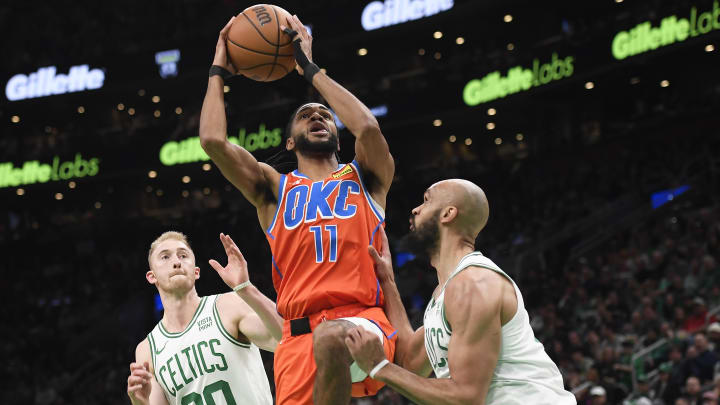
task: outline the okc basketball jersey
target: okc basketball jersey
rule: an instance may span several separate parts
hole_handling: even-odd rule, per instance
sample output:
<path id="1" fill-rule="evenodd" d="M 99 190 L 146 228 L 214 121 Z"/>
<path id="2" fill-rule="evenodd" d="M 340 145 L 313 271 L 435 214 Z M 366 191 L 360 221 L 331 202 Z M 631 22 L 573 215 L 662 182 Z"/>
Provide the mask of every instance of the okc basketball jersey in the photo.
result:
<path id="1" fill-rule="evenodd" d="M 342 164 L 324 180 L 315 182 L 296 170 L 280 177 L 277 210 L 273 220 L 266 233 L 272 252 L 273 282 L 277 293 L 277 311 L 286 319 L 300 318 L 326 309 L 352 304 L 370 306 L 382 306 L 383 297 L 367 247 L 372 243 L 380 251 L 380 241 L 373 237 L 383 222 L 384 211 L 371 197 L 363 182 L 363 176 L 357 161 L 346 164 Z"/>
<path id="2" fill-rule="evenodd" d="M 501 344 L 499 356 L 485 402 L 489 405 L 514 405 L 539 404 L 556 405 L 577 404 L 573 394 L 564 390 L 562 377 L 557 367 L 544 350 L 543 345 L 535 339 L 521 293 L 514 281 L 493 262 L 477 251 L 464 256 L 443 286 L 437 298 L 431 299 L 424 313 L 425 345 L 429 360 L 438 378 L 451 378 L 448 360 L 448 350 L 452 333 L 452 329 L 445 315 L 444 294 L 448 282 L 459 273 L 471 265 L 494 271 L 506 277 L 513 285 L 518 302 L 517 311 L 513 318 L 501 328 Z"/>
<path id="3" fill-rule="evenodd" d="M 188 405 L 214 404 L 219 405 L 272 405 L 273 400 L 261 357 L 257 346 L 238 341 L 227 332 L 221 322 L 216 305 L 217 294 L 212 296 L 203 297 L 190 323 L 184 331 L 176 333 L 167 332 L 160 321 L 148 336 L 152 357 L 155 379 L 162 388 L 169 404 Z"/>

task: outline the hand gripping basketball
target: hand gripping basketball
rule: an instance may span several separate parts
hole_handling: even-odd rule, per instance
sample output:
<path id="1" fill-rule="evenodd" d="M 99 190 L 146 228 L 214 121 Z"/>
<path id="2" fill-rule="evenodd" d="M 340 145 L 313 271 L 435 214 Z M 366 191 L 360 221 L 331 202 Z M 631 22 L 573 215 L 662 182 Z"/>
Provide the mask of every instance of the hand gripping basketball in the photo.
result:
<path id="1" fill-rule="evenodd" d="M 281 26 L 282 31 L 293 38 L 293 45 L 296 62 L 296 69 L 300 75 L 304 76 L 308 82 L 312 83 L 312 77 L 320 70 L 312 61 L 312 37 L 308 32 L 297 16 L 293 15 L 288 21 L 292 28 Z"/>
<path id="2" fill-rule="evenodd" d="M 232 17 L 223 29 L 220 31 L 216 47 L 215 55 L 213 61 L 213 65 L 219 66 L 225 69 L 234 75 L 238 72 L 230 61 L 227 55 L 227 46 L 226 44 L 228 33 L 235 17 Z"/>

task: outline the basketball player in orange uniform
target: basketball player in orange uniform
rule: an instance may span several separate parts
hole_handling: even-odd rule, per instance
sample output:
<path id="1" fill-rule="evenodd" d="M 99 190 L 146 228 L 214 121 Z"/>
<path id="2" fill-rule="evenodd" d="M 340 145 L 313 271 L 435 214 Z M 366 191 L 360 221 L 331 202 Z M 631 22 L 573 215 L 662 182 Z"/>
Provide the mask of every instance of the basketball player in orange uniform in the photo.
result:
<path id="1" fill-rule="evenodd" d="M 394 175 L 394 163 L 387 144 L 375 118 L 366 106 L 312 63 L 311 38 L 295 15 L 286 31 L 296 37 L 295 51 L 299 72 L 316 88 L 355 137 L 355 161 L 341 165 L 336 158 L 339 147 L 337 128 L 330 110 L 322 104 L 310 103 L 300 106 L 291 117 L 286 135 L 286 149 L 297 157 L 298 169 L 286 174 L 280 173 L 267 164 L 258 162 L 248 151 L 227 141 L 222 77 L 237 72 L 227 58 L 225 41 L 232 19 L 220 33 L 200 120 L 200 139 L 204 149 L 223 173 L 257 209 L 258 219 L 272 250 L 272 274 L 277 296 L 277 309 L 285 320 L 282 339 L 275 353 L 276 400 L 279 405 L 312 404 L 348 404 L 351 396 L 374 395 L 384 385 L 371 379 L 354 363 L 344 342 L 348 330 L 360 325 L 377 335 L 389 359 L 393 359 L 396 335 L 382 309 L 383 296 L 366 247 L 371 244 L 380 250 L 381 240 L 374 235 L 383 223 L 386 197 Z"/>

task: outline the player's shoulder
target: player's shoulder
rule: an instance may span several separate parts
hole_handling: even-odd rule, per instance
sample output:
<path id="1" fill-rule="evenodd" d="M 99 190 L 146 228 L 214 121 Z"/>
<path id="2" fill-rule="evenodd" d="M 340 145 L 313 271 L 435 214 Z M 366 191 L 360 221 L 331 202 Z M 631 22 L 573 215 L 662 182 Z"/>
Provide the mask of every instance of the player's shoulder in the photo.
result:
<path id="1" fill-rule="evenodd" d="M 472 305 L 476 304 L 480 305 L 491 306 L 495 303 L 499 303 L 502 297 L 503 286 L 510 281 L 506 277 L 494 271 L 482 266 L 474 265 L 470 265 L 463 271 L 457 274 L 447 285 L 445 289 L 445 302 L 462 304 L 463 305 Z"/>
<path id="2" fill-rule="evenodd" d="M 228 292 L 226 293 L 218 294 L 215 303 L 218 312 L 223 318 L 238 321 L 244 317 L 251 309 L 245 301 L 234 292 Z"/>
<path id="3" fill-rule="evenodd" d="M 136 361 L 140 362 L 147 361 L 151 361 L 151 350 L 148 338 L 147 337 L 137 344 L 135 352 L 136 356 Z"/>

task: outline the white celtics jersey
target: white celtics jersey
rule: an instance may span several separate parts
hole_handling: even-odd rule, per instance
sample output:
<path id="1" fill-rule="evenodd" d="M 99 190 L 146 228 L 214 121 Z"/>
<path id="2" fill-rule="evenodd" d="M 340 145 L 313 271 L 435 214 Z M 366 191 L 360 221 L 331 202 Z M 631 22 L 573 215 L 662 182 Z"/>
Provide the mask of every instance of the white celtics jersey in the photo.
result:
<path id="1" fill-rule="evenodd" d="M 272 405 L 273 402 L 268 381 L 258 348 L 253 344 L 242 343 L 231 336 L 222 325 L 216 306 L 217 295 L 203 297 L 190 323 L 184 331 L 176 333 L 169 333 L 160 321 L 148 336 L 151 350 L 155 378 L 162 388 L 169 404 L 188 405 Z"/>
<path id="2" fill-rule="evenodd" d="M 452 329 L 445 315 L 444 300 L 445 287 L 455 275 L 469 266 L 476 266 L 494 271 L 508 278 L 513 283 L 518 303 L 517 312 L 511 320 L 501 328 L 501 345 L 498 362 L 495 368 L 485 403 L 489 405 L 525 405 L 530 404 L 545 405 L 556 405 L 577 404 L 574 395 L 564 390 L 562 377 L 557 367 L 545 352 L 542 344 L 536 340 L 529 323 L 529 317 L 524 305 L 522 296 L 517 286 L 508 275 L 501 270 L 498 266 L 479 252 L 473 252 L 463 258 L 443 286 L 437 298 L 431 299 L 424 313 L 425 345 L 429 360 L 438 378 L 449 378 L 448 349 L 452 333 Z"/>

